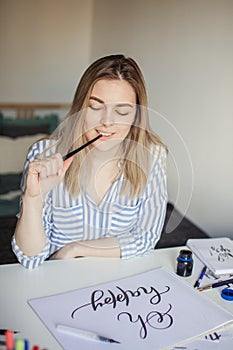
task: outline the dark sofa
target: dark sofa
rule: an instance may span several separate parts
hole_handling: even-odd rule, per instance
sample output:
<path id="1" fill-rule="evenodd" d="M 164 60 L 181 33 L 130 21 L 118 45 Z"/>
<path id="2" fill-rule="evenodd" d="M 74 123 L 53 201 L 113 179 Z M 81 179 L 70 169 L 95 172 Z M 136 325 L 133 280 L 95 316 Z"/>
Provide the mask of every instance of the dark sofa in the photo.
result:
<path id="1" fill-rule="evenodd" d="M 19 210 L 19 199 L 20 191 L 19 191 L 23 168 L 23 163 L 26 157 L 27 150 L 30 145 L 43 136 L 51 135 L 59 123 L 59 117 L 57 113 L 51 112 L 41 113 L 42 110 L 64 109 L 68 105 L 60 104 L 3 104 L 0 104 L 0 161 L 0 264 L 7 263 L 12 263 L 17 261 L 11 249 L 11 239 L 17 221 L 16 216 Z M 8 110 L 16 111 L 17 118 L 8 116 Z M 23 159 L 19 166 L 17 156 Z M 36 115 L 36 110 L 40 110 L 40 115 Z M 12 170 L 12 163 L 16 167 Z M 6 162 L 8 164 L 5 169 Z M 5 114 L 5 108 L 7 111 Z"/>
<path id="2" fill-rule="evenodd" d="M 174 208 L 174 206 L 170 203 L 168 203 L 167 208 L 167 212 L 165 222 L 161 237 L 155 248 L 155 249 L 162 248 L 181 246 L 185 245 L 188 238 L 208 238 L 208 235 L 189 220 L 185 216 L 183 219 L 180 212 Z M 13 234 L 17 219 L 15 216 L 9 216 L 5 217 L 0 217 L 0 264 L 13 263 L 18 262 L 14 254 L 11 249 L 11 238 Z M 179 225 L 171 232 L 167 233 L 166 229 L 168 221 L 173 211 L 174 211 L 174 221 L 180 221 Z"/>

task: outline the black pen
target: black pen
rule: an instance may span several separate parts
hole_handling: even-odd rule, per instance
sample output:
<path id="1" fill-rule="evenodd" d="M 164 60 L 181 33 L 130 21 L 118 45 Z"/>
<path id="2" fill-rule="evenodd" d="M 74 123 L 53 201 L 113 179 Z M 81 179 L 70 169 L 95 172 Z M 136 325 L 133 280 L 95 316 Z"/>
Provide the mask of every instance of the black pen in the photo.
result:
<path id="1" fill-rule="evenodd" d="M 94 138 L 95 139 L 90 140 L 86 143 L 78 148 L 70 152 L 64 156 L 63 157 L 63 161 L 71 157 L 75 154 L 79 152 L 83 149 L 90 145 L 90 144 L 94 142 L 103 136 L 100 133 L 99 135 Z"/>
<path id="2" fill-rule="evenodd" d="M 8 331 L 8 329 L 0 329 L 0 335 L 5 335 L 6 331 Z M 20 333 L 17 331 L 11 331 L 14 333 Z"/>
<path id="3" fill-rule="evenodd" d="M 233 278 L 226 280 L 217 282 L 212 284 L 206 285 L 207 286 L 197 288 L 197 290 L 202 291 L 203 291 L 219 287 L 225 285 L 230 284 L 228 283 L 233 283 Z"/>
<path id="4" fill-rule="evenodd" d="M 194 288 L 196 288 L 200 287 L 201 280 L 202 280 L 206 272 L 207 268 L 208 267 L 204 266 L 199 277 L 195 283 L 194 286 Z"/>

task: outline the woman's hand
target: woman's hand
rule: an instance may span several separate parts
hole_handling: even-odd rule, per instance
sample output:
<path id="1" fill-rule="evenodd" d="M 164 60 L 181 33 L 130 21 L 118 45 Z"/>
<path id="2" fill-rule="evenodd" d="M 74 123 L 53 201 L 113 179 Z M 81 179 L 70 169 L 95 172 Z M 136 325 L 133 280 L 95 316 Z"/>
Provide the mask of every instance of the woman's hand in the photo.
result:
<path id="1" fill-rule="evenodd" d="M 61 248 L 50 257 L 50 260 L 63 259 L 69 259 L 74 258 L 78 256 L 78 244 L 75 242 L 71 242 L 73 243 L 70 243 Z"/>
<path id="2" fill-rule="evenodd" d="M 40 160 L 36 160 L 30 163 L 29 162 L 29 167 L 26 182 L 26 186 L 25 195 L 29 197 L 33 197 L 42 196 L 43 199 L 47 193 L 58 184 L 63 178 L 73 159 L 73 157 L 68 159 L 63 162 L 62 155 L 58 153 L 50 157 Z"/>
<path id="3" fill-rule="evenodd" d="M 107 237 L 93 240 L 83 241 L 77 241 L 70 243 L 65 246 L 61 248 L 50 257 L 50 260 L 59 259 L 67 259 L 81 257 L 109 257 L 120 258 L 121 255 L 119 243 L 117 237 Z"/>

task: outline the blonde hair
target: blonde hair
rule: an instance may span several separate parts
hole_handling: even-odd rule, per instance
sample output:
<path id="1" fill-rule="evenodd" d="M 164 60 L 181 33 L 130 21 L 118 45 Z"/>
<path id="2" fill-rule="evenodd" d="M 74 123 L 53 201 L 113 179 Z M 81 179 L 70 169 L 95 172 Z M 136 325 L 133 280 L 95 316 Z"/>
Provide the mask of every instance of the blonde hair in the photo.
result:
<path id="1" fill-rule="evenodd" d="M 122 193 L 129 193 L 130 197 L 134 198 L 140 194 L 145 187 L 147 180 L 147 174 L 149 173 L 151 157 L 150 155 L 151 145 L 156 144 L 165 147 L 161 140 L 152 130 L 149 123 L 149 119 L 147 111 L 147 97 L 144 79 L 140 69 L 136 62 L 131 58 L 127 58 L 123 55 L 110 55 L 97 60 L 89 66 L 81 78 L 76 91 L 74 97 L 71 107 L 66 119 L 75 116 L 73 128 L 74 131 L 72 147 L 68 150 L 70 151 L 79 147 L 87 141 L 83 128 L 85 114 L 85 110 L 89 105 L 89 101 L 92 90 L 96 82 L 102 79 L 116 80 L 121 79 L 126 80 L 131 86 L 135 92 L 137 107 L 135 122 L 131 127 L 126 139 L 122 142 L 121 149 L 121 166 L 119 174 L 116 175 L 118 179 L 123 173 L 125 181 L 123 182 Z M 72 196 L 76 196 L 80 191 L 80 178 L 78 176 L 83 159 L 88 151 L 88 147 L 74 157 L 71 165 L 67 171 L 64 180 L 67 188 Z"/>

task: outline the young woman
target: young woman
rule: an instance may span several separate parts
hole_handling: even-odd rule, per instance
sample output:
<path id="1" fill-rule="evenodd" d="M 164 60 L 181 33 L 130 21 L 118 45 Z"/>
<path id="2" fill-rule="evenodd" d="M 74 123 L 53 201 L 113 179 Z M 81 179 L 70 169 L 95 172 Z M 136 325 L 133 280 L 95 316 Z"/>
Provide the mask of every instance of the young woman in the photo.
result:
<path id="1" fill-rule="evenodd" d="M 135 61 L 122 55 L 112 55 L 98 59 L 85 71 L 77 88 L 71 108 L 56 135 L 48 140 L 42 140 L 33 145 L 28 154 L 22 184 L 21 209 L 12 242 L 13 249 L 20 263 L 27 268 L 35 268 L 48 259 L 63 259 L 88 256 L 126 258 L 144 254 L 153 249 L 160 236 L 163 227 L 166 210 L 167 197 L 166 180 L 166 148 L 157 136 L 151 131 L 147 110 L 147 98 L 143 76 Z M 67 160 L 63 161 L 64 152 L 70 151 L 84 144 L 98 135 L 102 136 L 83 150 Z M 48 150 L 55 144 L 57 153 Z"/>

